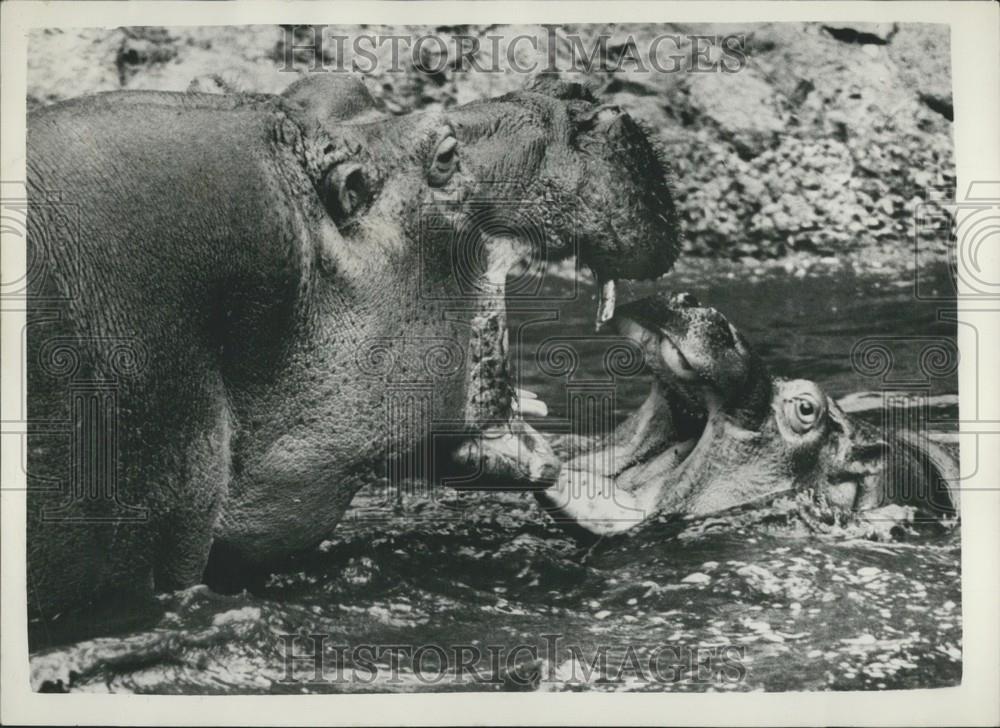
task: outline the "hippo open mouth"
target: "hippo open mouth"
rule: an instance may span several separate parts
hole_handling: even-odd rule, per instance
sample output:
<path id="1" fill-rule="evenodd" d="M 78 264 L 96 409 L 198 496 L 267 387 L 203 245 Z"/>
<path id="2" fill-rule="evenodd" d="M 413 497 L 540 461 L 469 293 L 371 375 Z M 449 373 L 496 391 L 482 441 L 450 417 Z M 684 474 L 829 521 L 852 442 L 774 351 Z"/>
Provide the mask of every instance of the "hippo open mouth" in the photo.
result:
<path id="1" fill-rule="evenodd" d="M 524 415 L 546 416 L 548 408 L 532 393 L 514 388 L 510 365 L 506 302 L 506 279 L 511 270 L 524 261 L 523 247 L 515 241 L 494 241 L 483 281 L 491 290 L 480 301 L 479 308 L 471 323 L 469 380 L 472 384 L 466 407 L 466 421 L 485 425 L 476 436 L 466 439 L 450 455 L 453 462 L 479 473 L 471 478 L 450 478 L 450 485 L 492 489 L 538 489 L 550 487 L 559 475 L 561 462 L 546 439 L 523 419 Z M 601 284 L 594 328 L 600 329 L 615 317 L 616 279 L 610 279 Z"/>
<path id="2" fill-rule="evenodd" d="M 546 441 L 519 417 L 539 405 L 512 388 L 508 357 L 506 298 L 509 273 L 525 264 L 553 262 L 574 255 L 593 272 L 599 291 L 595 329 L 615 318 L 617 280 L 655 277 L 670 269 L 678 253 L 677 223 L 664 159 L 639 124 L 617 107 L 601 104 L 582 87 L 542 76 L 528 90 L 453 111 L 448 119 L 463 153 L 461 170 L 441 193 L 462 190 L 449 226 L 457 231 L 454 239 L 472 241 L 479 255 L 460 270 L 464 277 L 474 281 L 464 420 L 474 436 L 451 452 L 462 472 L 475 471 L 485 477 L 450 478 L 448 484 L 487 487 L 540 488 L 552 484 L 561 465 Z M 497 198 L 517 203 L 497 205 Z M 525 169 L 535 169 L 530 177 L 522 176 Z M 464 185 L 464 176 L 479 182 Z"/>
<path id="3" fill-rule="evenodd" d="M 950 453 L 905 431 L 887 431 L 851 417 L 815 381 L 771 377 L 760 357 L 725 317 L 713 308 L 700 306 L 690 294 L 658 294 L 620 307 L 610 322 L 617 332 L 639 345 L 653 379 L 650 394 L 640 408 L 605 439 L 593 442 L 580 437 L 569 439 L 576 448 L 552 487 L 537 494 L 540 503 L 556 520 L 589 534 L 608 535 L 628 530 L 655 515 L 705 516 L 748 506 L 764 505 L 779 496 L 805 493 L 819 513 L 844 514 L 876 511 L 887 505 L 907 505 L 926 513 L 932 521 L 957 514 L 956 461 Z"/>
<path id="4" fill-rule="evenodd" d="M 649 394 L 641 406 L 608 437 L 593 443 L 574 438 L 578 450 L 562 468 L 558 483 L 538 495 L 540 502 L 557 521 L 569 523 L 593 534 L 608 535 L 630 529 L 656 512 L 692 512 L 712 510 L 723 504 L 713 474 L 719 453 L 716 449 L 723 432 L 729 441 L 734 428 L 750 433 L 769 413 L 770 381 L 761 362 L 724 317 L 713 309 L 699 307 L 693 296 L 682 294 L 668 297 L 656 297 L 623 305 L 609 323 L 617 333 L 634 341 L 641 350 L 652 380 Z"/>

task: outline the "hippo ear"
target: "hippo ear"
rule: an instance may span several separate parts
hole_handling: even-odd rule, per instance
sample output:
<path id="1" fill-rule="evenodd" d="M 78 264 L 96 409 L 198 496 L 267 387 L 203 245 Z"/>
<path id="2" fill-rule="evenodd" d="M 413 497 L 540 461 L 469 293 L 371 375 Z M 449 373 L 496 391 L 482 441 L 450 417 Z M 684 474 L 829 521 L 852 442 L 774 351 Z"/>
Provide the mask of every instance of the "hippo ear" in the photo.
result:
<path id="1" fill-rule="evenodd" d="M 839 454 L 847 470 L 854 472 L 871 472 L 873 467 L 878 467 L 888 451 L 889 446 L 887 441 L 875 427 L 863 421 L 850 418 L 831 397 L 827 400 L 828 416 L 839 432 L 840 440 Z"/>
<path id="2" fill-rule="evenodd" d="M 283 92 L 282 97 L 297 104 L 309 116 L 321 123 L 333 121 L 358 121 L 382 115 L 382 111 L 367 89 L 364 83 L 357 78 L 331 73 L 308 74 L 291 85 Z"/>
<path id="3" fill-rule="evenodd" d="M 231 94 L 252 93 L 255 89 L 252 80 L 248 74 L 238 69 L 226 69 L 218 73 L 204 74 L 192 79 L 187 89 L 187 93 L 205 93 L 222 95 Z"/>
<path id="4" fill-rule="evenodd" d="M 338 228 L 358 211 L 366 207 L 370 200 L 370 186 L 361 165 L 347 162 L 336 165 L 327 172 L 320 185 L 320 194 L 329 214 Z"/>
<path id="5" fill-rule="evenodd" d="M 581 100 L 593 103 L 598 102 L 589 88 L 579 83 L 562 80 L 558 73 L 548 72 L 543 72 L 529 80 L 525 85 L 525 90 L 543 94 L 562 100 Z"/>
<path id="6" fill-rule="evenodd" d="M 852 496 L 844 506 L 856 510 L 867 510 L 884 505 L 885 492 L 882 484 L 886 470 L 886 460 L 889 453 L 889 445 L 876 428 L 864 422 L 850 418 L 832 398 L 828 398 L 828 416 L 837 440 L 836 455 L 839 471 L 830 474 L 831 482 L 853 483 L 851 490 Z"/>

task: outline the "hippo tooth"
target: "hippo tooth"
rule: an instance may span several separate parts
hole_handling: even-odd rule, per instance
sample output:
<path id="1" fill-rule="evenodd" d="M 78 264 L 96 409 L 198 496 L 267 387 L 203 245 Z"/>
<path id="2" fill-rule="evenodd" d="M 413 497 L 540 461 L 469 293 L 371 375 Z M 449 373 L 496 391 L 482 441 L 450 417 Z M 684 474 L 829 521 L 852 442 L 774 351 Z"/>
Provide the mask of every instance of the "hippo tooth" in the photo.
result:
<path id="1" fill-rule="evenodd" d="M 601 284 L 600 296 L 595 329 L 599 331 L 602 325 L 613 318 L 615 310 L 616 288 L 616 279 L 611 279 Z"/>
<path id="2" fill-rule="evenodd" d="M 517 390 L 518 396 L 516 402 L 517 409 L 522 416 L 547 417 L 548 413 L 547 405 L 543 401 L 538 399 L 534 396 L 524 396 L 524 390 Z"/>

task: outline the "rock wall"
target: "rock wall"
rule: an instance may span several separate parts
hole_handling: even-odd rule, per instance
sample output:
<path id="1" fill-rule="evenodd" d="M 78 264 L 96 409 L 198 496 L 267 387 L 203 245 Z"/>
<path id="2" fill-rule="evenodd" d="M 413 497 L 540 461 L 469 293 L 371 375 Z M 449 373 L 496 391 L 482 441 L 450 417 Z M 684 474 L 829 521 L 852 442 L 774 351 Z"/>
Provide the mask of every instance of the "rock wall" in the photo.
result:
<path id="1" fill-rule="evenodd" d="M 911 250 L 915 210 L 954 197 L 950 44 L 946 25 L 773 23 L 744 25 L 662 25 L 514 26 L 285 28 L 270 26 L 40 30 L 31 37 L 28 80 L 29 107 L 91 92 L 123 88 L 185 90 L 194 78 L 219 73 L 228 83 L 253 91 L 278 92 L 315 63 L 371 66 L 365 82 L 393 113 L 458 104 L 519 88 L 528 76 L 514 68 L 555 66 L 567 77 L 586 82 L 606 100 L 626 108 L 655 134 L 672 164 L 689 254 L 741 258 L 777 258 L 790 254 L 886 253 Z M 463 36 L 480 41 L 481 71 L 436 43 L 425 43 L 415 61 L 407 43 L 394 69 L 391 44 L 384 44 L 371 56 L 354 53 L 349 39 L 343 52 L 329 39 L 360 34 L 435 35 L 453 49 Z M 734 36 L 743 57 L 735 73 L 721 72 L 722 38 Z M 696 42 L 710 46 L 704 57 L 721 68 L 697 73 L 690 62 Z M 580 56 L 601 48 L 600 62 L 583 70 Z M 935 244 L 944 252 L 951 236 L 944 229 Z M 324 38 L 319 60 L 308 48 Z M 650 64 L 654 57 L 662 68 L 679 70 L 659 73 Z M 709 36 L 712 41 L 691 40 L 695 35 Z M 672 33 L 669 43 L 654 39 Z M 291 59 L 293 71 L 281 70 Z"/>

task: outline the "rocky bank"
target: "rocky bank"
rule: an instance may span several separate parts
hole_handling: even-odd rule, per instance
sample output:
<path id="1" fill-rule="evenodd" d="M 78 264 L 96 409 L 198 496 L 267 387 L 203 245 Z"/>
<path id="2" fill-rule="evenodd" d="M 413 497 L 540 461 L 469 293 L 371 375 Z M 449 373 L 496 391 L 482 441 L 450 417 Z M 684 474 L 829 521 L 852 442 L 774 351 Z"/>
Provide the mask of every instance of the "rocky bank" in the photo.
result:
<path id="1" fill-rule="evenodd" d="M 557 67 L 564 76 L 589 84 L 600 97 L 625 107 L 653 131 L 673 167 L 689 255 L 763 260 L 805 255 L 910 257 L 918 232 L 922 253 L 945 254 L 953 231 L 939 203 L 955 197 L 949 33 L 945 25 L 772 23 L 742 25 L 668 25 L 502 26 L 287 28 L 272 26 L 37 30 L 31 40 L 28 80 L 29 108 L 86 93 L 123 88 L 185 90 L 197 76 L 201 88 L 214 84 L 211 73 L 247 90 L 278 92 L 318 62 L 307 46 L 324 37 L 321 64 L 348 66 L 357 60 L 370 69 L 365 82 L 392 113 L 459 104 L 519 88 L 530 74 L 517 72 L 516 67 Z M 404 51 L 394 69 L 389 42 L 367 57 L 352 53 L 352 40 L 359 35 L 435 35 L 445 43 L 424 43 L 419 54 Z M 458 36 L 477 38 L 482 71 L 453 51 Z M 717 70 L 696 72 L 690 61 L 696 43 L 707 49 L 702 59 Z M 721 48 L 727 36 L 741 54 L 722 58 Z M 343 56 L 330 38 L 347 35 Z M 596 62 L 584 69 L 580 61 L 597 49 Z M 726 73 L 720 60 L 731 61 Z"/>

